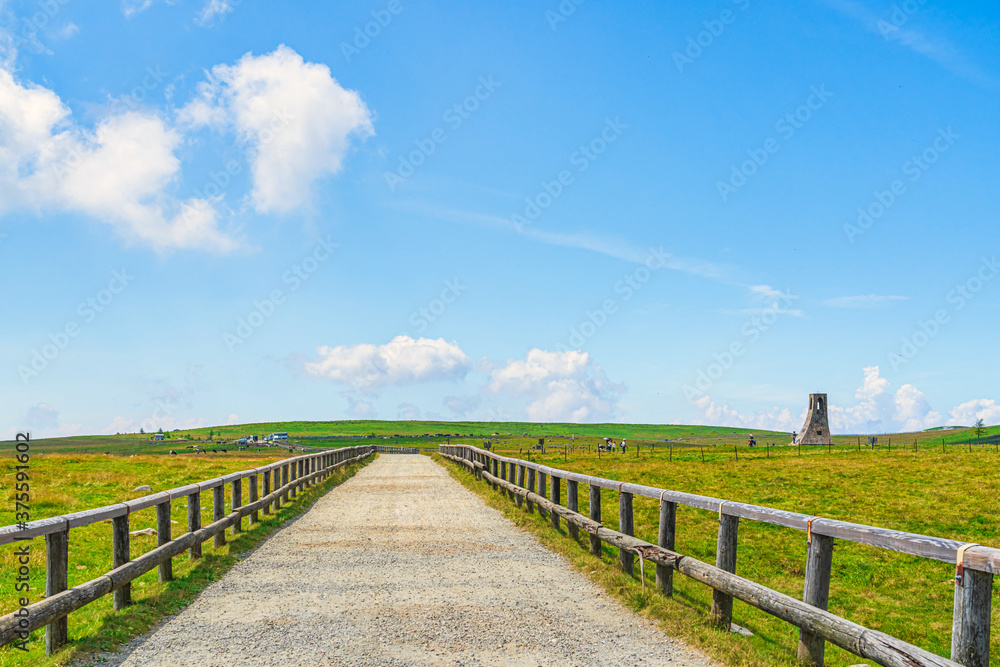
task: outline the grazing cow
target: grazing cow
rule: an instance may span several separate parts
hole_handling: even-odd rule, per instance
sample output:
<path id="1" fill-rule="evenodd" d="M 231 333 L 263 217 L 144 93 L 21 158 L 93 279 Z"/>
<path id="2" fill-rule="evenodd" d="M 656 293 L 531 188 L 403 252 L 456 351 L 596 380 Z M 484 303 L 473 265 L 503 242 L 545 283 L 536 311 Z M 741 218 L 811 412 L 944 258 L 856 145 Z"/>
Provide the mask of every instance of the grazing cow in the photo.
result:
<path id="1" fill-rule="evenodd" d="M 170 450 L 169 453 L 171 455 L 176 455 L 176 451 L 174 450 Z"/>

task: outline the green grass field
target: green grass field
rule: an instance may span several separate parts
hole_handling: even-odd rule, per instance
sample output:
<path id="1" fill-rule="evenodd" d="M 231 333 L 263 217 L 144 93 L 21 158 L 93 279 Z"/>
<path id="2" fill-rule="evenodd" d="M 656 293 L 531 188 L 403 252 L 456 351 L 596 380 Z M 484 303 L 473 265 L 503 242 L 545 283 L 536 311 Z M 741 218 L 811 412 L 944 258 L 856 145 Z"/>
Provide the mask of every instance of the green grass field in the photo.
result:
<path id="1" fill-rule="evenodd" d="M 96 650 L 109 650 L 148 630 L 156 620 L 180 610 L 209 584 L 217 579 L 284 522 L 300 513 L 324 492 L 348 478 L 359 466 L 352 465 L 301 495 L 274 515 L 261 515 L 262 521 L 249 530 L 244 519 L 244 531 L 234 539 L 228 533 L 226 546 L 214 550 L 211 540 L 203 544 L 203 559 L 189 562 L 186 554 L 173 558 L 174 582 L 159 584 L 156 569 L 143 575 L 132 583 L 133 606 L 122 612 L 114 613 L 109 595 L 69 615 L 69 646 L 52 659 L 45 658 L 44 629 L 33 632 L 28 653 L 9 647 L 0 649 L 0 667 L 27 665 L 57 665 Z M 131 490 L 148 483 L 156 492 L 255 467 L 280 459 L 272 452 L 270 456 L 243 453 L 222 458 L 154 456 L 123 457 L 88 454 L 50 454 L 32 457 L 30 464 L 32 519 L 39 519 L 107 505 L 149 494 Z M 69 587 L 89 581 L 111 570 L 111 527 L 108 521 L 71 530 L 69 538 Z M 17 609 L 14 590 L 16 566 L 13 544 L 0 549 L 0 613 L 5 614 Z M 44 595 L 45 545 L 42 537 L 31 540 L 29 600 L 36 602 Z M 172 509 L 174 536 L 187 531 L 187 501 L 174 500 Z M 130 529 L 155 528 L 155 510 L 151 508 L 130 516 Z M 0 514 L 2 525 L 13 524 L 13 484 L 6 486 Z M 156 536 L 132 536 L 131 557 L 142 555 L 156 546 Z M 212 491 L 202 493 L 202 526 L 212 522 Z M 231 485 L 227 485 L 227 506 L 231 501 Z"/>
<path id="2" fill-rule="evenodd" d="M 816 447 L 799 455 L 794 447 L 744 451 L 737 462 L 732 452 L 715 451 L 702 462 L 698 449 L 669 451 L 611 454 L 550 452 L 530 458 L 547 465 L 587 474 L 884 527 L 1000 547 L 1000 481 L 994 471 L 1000 460 L 992 447 L 947 447 L 946 454 L 928 444 L 914 452 L 910 449 L 861 449 L 844 445 L 827 450 Z M 642 595 L 637 562 L 635 578 L 624 575 L 617 566 L 617 551 L 607 547 L 600 562 L 588 553 L 586 535 L 577 543 L 535 515 L 529 515 L 457 466 L 447 464 L 457 478 L 569 559 L 629 605 L 659 622 L 667 632 L 686 639 L 728 665 L 796 665 L 797 629 L 737 600 L 733 621 L 755 633 L 750 639 L 721 633 L 708 626 L 711 590 L 678 574 L 675 579 L 676 597 L 670 601 L 654 592 L 653 566 L 646 568 L 646 595 Z M 893 635 L 941 655 L 949 655 L 955 566 L 838 540 L 835 547 L 830 611 L 858 623 Z M 740 527 L 737 573 L 801 600 L 807 543 L 804 532 L 745 520 Z M 677 551 L 714 564 L 717 526 L 715 513 L 679 506 L 677 520 Z M 659 502 L 635 497 L 634 506 L 636 535 L 655 544 Z M 602 491 L 603 523 L 617 529 L 617 493 Z M 843 650 L 828 646 L 828 665 L 849 665 L 864 662 Z M 1000 666 L 1000 637 L 993 635 L 991 664 Z M 580 512 L 588 514 L 588 494 L 581 488 Z M 994 628 L 1000 606 L 993 600 Z"/>

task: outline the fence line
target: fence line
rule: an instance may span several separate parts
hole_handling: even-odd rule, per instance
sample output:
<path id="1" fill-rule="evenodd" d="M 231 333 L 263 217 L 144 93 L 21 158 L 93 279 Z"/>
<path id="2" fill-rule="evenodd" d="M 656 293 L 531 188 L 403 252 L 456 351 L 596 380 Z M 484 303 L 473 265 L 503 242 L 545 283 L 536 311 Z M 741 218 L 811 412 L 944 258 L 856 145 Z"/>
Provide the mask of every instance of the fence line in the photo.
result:
<path id="1" fill-rule="evenodd" d="M 160 581 L 172 581 L 172 558 L 187 550 L 192 560 L 200 558 L 202 543 L 213 538 L 215 547 L 225 545 L 225 529 L 232 528 L 233 533 L 242 532 L 242 518 L 247 517 L 251 525 L 258 522 L 260 513 L 275 512 L 307 487 L 327 477 L 336 469 L 362 460 L 375 453 L 371 445 L 332 450 L 286 459 L 275 463 L 113 505 L 35 521 L 26 524 L 0 527 L 0 545 L 42 536 L 46 539 L 46 598 L 0 618 L 0 647 L 25 638 L 32 631 L 46 625 L 46 652 L 50 656 L 67 641 L 68 614 L 110 593 L 114 594 L 114 609 L 119 610 L 131 604 L 131 581 L 158 566 Z M 108 520 L 112 521 L 112 570 L 97 578 L 68 589 L 68 534 L 70 529 Z M 158 547 L 135 559 L 130 559 L 129 526 L 131 513 L 156 506 Z M 171 540 L 170 504 L 172 500 L 187 497 L 188 532 Z M 201 527 L 201 492 L 213 490 L 213 523 Z M 232 512 L 225 514 L 225 484 L 232 484 Z M 248 480 L 248 502 L 243 504 L 243 479 Z M 262 478 L 263 494 L 258 498 L 258 477 Z"/>
<path id="2" fill-rule="evenodd" d="M 397 454 L 419 454 L 421 450 L 417 448 L 399 447 L 381 446 L 374 446 L 375 451 L 376 453 Z"/>
<path id="3" fill-rule="evenodd" d="M 631 574 L 633 554 L 657 563 L 657 585 L 669 596 L 672 590 L 673 569 L 713 587 L 712 619 L 721 626 L 730 626 L 733 596 L 800 627 L 799 657 L 805 664 L 822 665 L 825 640 L 882 665 L 989 667 L 991 597 L 993 574 L 1000 563 L 1000 550 L 951 540 L 862 525 L 731 501 L 588 476 L 504 456 L 466 445 L 441 445 L 438 452 L 463 465 L 532 510 L 535 505 L 549 514 L 555 526 L 560 516 L 591 535 L 590 548 L 599 556 L 601 540 L 619 547 L 622 567 Z M 894 638 L 858 625 L 826 612 L 835 538 L 957 564 L 951 661 Z M 809 546 L 802 602 L 735 575 L 737 532 L 740 517 L 807 531 Z M 716 567 L 673 552 L 677 504 L 708 510 L 720 516 Z M 636 495 L 660 500 L 659 545 L 652 545 L 632 537 L 632 498 Z M 619 492 L 619 525 L 623 532 L 612 531 L 601 524 L 600 489 Z M 578 484 L 590 486 L 591 512 L 589 519 L 577 513 Z M 561 480 L 567 485 L 567 507 L 562 507 L 559 501 Z"/>

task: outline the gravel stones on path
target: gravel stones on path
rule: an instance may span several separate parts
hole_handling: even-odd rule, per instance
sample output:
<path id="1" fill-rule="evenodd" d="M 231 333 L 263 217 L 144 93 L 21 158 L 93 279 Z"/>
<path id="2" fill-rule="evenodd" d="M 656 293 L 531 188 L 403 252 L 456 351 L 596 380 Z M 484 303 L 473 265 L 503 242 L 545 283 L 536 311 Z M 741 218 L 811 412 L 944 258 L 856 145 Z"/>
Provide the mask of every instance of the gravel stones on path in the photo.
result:
<path id="1" fill-rule="evenodd" d="M 428 457 L 417 455 L 383 455 L 319 500 L 307 513 L 276 534 L 204 592 L 187 608 L 109 663 L 127 666 L 232 665 L 525 665 L 668 665 L 680 667 L 708 667 L 709 660 L 617 603 L 584 576 L 454 480 Z"/>

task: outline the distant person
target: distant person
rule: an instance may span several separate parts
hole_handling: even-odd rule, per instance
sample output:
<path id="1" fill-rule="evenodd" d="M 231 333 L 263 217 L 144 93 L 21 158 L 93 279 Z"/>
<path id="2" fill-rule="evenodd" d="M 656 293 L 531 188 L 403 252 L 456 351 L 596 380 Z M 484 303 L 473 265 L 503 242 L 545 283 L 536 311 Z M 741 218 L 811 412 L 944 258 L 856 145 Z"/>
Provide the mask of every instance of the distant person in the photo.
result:
<path id="1" fill-rule="evenodd" d="M 750 434 L 748 443 L 748 447 L 756 447 L 757 443 L 753 434 Z"/>
<path id="2" fill-rule="evenodd" d="M 626 443 L 626 439 L 625 441 L 624 437 L 621 443 L 621 450 L 623 453 L 627 451 Z"/>

